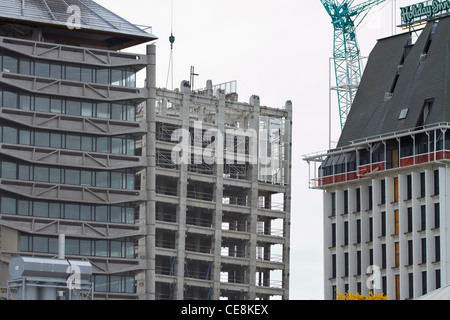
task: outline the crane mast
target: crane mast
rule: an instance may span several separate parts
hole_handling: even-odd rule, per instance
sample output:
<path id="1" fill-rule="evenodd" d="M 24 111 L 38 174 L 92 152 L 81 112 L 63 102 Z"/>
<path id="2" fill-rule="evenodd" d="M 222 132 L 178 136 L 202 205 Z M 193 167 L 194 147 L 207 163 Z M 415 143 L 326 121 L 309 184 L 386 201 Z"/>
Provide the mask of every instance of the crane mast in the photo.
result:
<path id="1" fill-rule="evenodd" d="M 337 91 L 341 131 L 344 126 L 359 85 L 362 76 L 361 57 L 356 37 L 356 30 L 358 26 L 366 16 L 370 9 L 387 0 L 371 0 L 352 7 L 354 0 L 320 0 L 331 18 L 334 30 L 334 49 L 333 56 L 336 81 L 336 87 L 332 88 Z"/>

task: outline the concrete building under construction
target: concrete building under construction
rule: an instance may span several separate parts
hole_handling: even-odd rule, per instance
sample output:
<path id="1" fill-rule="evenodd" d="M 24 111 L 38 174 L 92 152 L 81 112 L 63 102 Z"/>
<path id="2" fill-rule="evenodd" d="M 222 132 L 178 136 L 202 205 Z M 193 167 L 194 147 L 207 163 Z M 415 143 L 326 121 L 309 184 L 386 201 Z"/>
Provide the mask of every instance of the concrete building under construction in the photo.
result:
<path id="1" fill-rule="evenodd" d="M 290 198 L 292 105 L 289 101 L 279 108 L 261 106 L 258 96 L 251 96 L 249 103 L 238 103 L 235 82 L 214 86 L 209 80 L 205 89 L 193 91 L 189 82 L 183 81 L 177 90 L 156 89 L 155 44 L 148 44 L 146 54 L 123 53 L 118 50 L 153 41 L 157 37 L 119 17 L 92 1 L 15 1 L 0 1 L 0 298 L 5 298 L 10 276 L 7 268 L 12 258 L 20 257 L 58 258 L 59 237 L 65 239 L 64 252 L 67 259 L 85 260 L 91 263 L 95 299 L 250 299 L 289 298 Z M 146 72 L 145 86 L 139 87 L 135 77 L 138 71 Z"/>

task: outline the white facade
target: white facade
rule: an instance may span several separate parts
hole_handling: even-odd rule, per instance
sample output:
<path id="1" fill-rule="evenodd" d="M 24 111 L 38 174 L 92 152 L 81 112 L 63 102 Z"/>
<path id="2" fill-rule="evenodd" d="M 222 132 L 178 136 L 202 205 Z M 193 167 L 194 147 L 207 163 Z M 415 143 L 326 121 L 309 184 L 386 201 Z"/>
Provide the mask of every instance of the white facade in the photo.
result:
<path id="1" fill-rule="evenodd" d="M 337 292 L 385 293 L 391 299 L 408 299 L 417 298 L 450 283 L 448 231 L 450 225 L 449 186 L 450 179 L 448 144 L 444 147 L 446 125 L 439 124 L 418 134 L 410 132 L 412 139 L 412 154 L 405 154 L 404 149 L 408 143 L 400 133 L 354 143 L 353 147 L 335 150 L 305 158 L 313 169 L 318 167 L 318 161 L 322 163 L 318 176 L 311 180 L 312 187 L 324 190 L 323 204 L 324 210 L 324 267 L 325 299 L 334 299 Z M 428 138 L 422 146 L 430 146 L 425 150 L 420 148 L 419 137 L 424 132 Z M 362 163 L 362 150 L 369 150 L 370 158 L 368 163 Z M 339 160 L 342 155 L 345 159 L 345 168 L 339 172 Z M 324 173 L 327 161 L 332 164 L 333 172 Z M 380 161 L 375 160 L 377 147 L 382 146 Z M 394 141 L 399 141 L 393 150 L 389 150 L 389 146 Z M 440 137 L 435 142 L 429 137 Z"/>

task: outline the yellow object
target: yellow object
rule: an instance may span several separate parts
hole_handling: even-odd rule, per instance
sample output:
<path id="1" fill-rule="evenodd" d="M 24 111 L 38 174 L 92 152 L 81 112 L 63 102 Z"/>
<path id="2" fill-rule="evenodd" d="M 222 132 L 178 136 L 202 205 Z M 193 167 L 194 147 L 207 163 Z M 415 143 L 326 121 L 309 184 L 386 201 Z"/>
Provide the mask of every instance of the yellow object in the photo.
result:
<path id="1" fill-rule="evenodd" d="M 337 293 L 337 300 L 388 300 L 389 296 L 386 296 L 382 293 L 376 294 L 374 295 L 372 291 L 371 291 L 368 296 L 363 295 L 359 293 L 354 294 L 349 292 L 348 292 L 344 295 L 343 295 L 338 292 Z"/>

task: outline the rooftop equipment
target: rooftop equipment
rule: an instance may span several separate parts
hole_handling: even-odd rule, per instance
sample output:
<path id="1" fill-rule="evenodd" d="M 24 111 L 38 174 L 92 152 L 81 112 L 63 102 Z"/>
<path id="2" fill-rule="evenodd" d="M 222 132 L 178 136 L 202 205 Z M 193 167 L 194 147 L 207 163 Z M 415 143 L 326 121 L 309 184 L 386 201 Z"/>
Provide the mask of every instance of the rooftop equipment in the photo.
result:
<path id="1" fill-rule="evenodd" d="M 14 289 L 18 289 L 16 300 L 74 300 L 93 299 L 92 270 L 92 266 L 88 261 L 27 257 L 17 257 L 12 259 L 9 266 L 9 270 L 12 280 L 8 281 L 7 296 L 8 300 L 12 300 L 12 293 Z"/>

